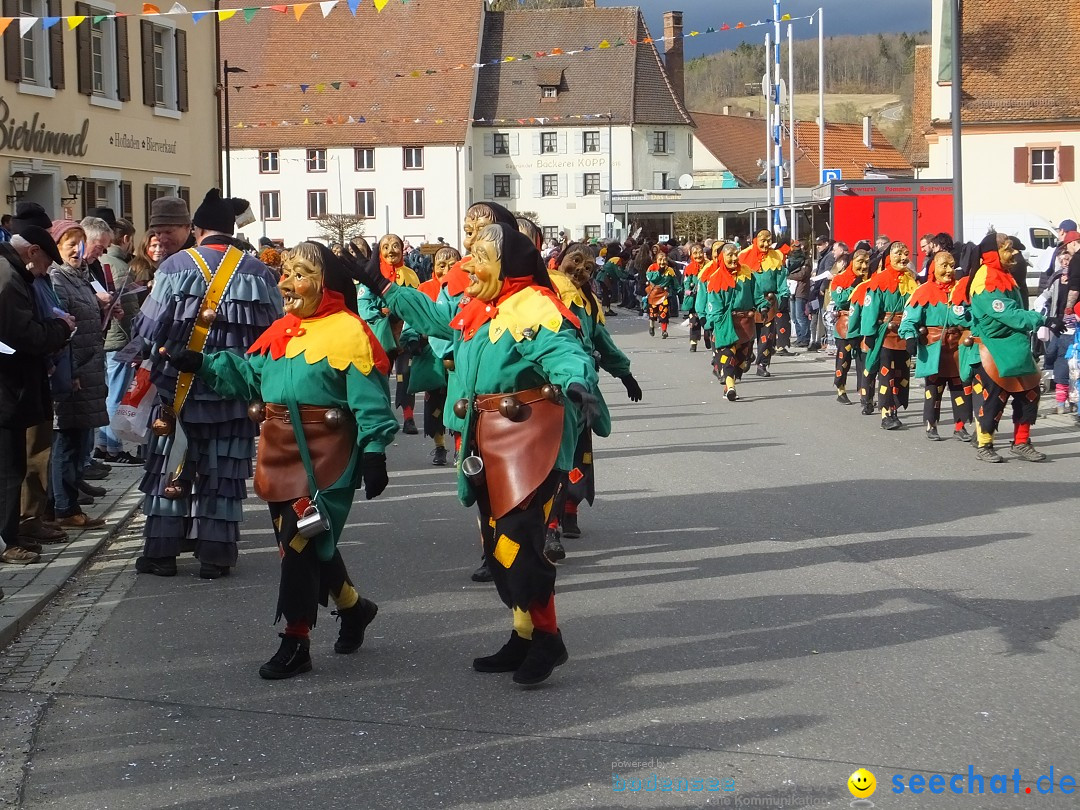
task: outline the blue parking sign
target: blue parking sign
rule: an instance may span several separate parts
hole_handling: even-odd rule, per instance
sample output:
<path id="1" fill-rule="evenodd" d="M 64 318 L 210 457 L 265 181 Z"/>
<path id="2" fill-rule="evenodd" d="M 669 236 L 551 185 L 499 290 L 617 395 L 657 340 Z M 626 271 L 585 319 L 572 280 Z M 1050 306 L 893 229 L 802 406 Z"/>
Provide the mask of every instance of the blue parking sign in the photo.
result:
<path id="1" fill-rule="evenodd" d="M 821 172 L 821 183 L 827 183 L 834 180 L 842 180 L 842 169 L 823 169 Z"/>

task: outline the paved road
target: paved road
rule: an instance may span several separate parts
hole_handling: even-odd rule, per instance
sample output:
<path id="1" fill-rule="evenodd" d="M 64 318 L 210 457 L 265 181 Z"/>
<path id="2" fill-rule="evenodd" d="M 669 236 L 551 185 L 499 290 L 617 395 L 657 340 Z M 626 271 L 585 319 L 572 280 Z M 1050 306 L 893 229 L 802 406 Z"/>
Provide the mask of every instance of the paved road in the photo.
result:
<path id="1" fill-rule="evenodd" d="M 531 808 L 691 806 L 847 807 L 847 776 L 863 765 L 879 779 L 876 807 L 1006 807 L 1037 799 L 1040 807 L 1073 806 L 1075 796 L 1038 795 L 1041 774 L 1077 775 L 1079 600 L 1076 584 L 1079 432 L 1062 417 L 1039 423 L 1033 438 L 1052 458 L 1048 464 L 979 465 L 967 445 L 926 442 L 912 413 L 909 430 L 884 434 L 876 420 L 834 402 L 824 358 L 780 359 L 773 380 L 749 380 L 739 403 L 728 403 L 683 338 L 649 339 L 641 321 L 624 315 L 611 321 L 646 391 L 645 403 L 630 405 L 616 381 L 606 382 L 618 432 L 598 447 L 600 496 L 559 574 L 559 613 L 571 657 L 544 688 L 524 693 L 507 676 L 475 674 L 469 660 L 502 644 L 508 620 L 491 588 L 467 580 L 479 557 L 472 516 L 454 501 L 452 472 L 429 466 L 426 441 L 402 435 L 392 452 L 393 481 L 384 498 L 354 507 L 344 552 L 358 585 L 381 606 L 363 649 L 353 657 L 333 655 L 334 620 L 326 613 L 313 635 L 314 673 L 282 683 L 260 681 L 256 668 L 277 648 L 272 619 L 277 562 L 264 511 L 254 503 L 244 532 L 242 565 L 228 581 L 200 582 L 193 560 L 173 580 L 134 575 L 137 532 L 118 538 L 0 659 L 4 728 L 0 791 L 27 808 Z M 985 777 L 983 796 L 894 795 L 892 778 L 961 774 L 967 791 L 969 766 Z M 658 779 L 714 779 L 721 792 L 646 791 Z M 1006 774 L 1011 795 L 1015 768 L 1022 797 L 990 795 L 992 774 Z"/>

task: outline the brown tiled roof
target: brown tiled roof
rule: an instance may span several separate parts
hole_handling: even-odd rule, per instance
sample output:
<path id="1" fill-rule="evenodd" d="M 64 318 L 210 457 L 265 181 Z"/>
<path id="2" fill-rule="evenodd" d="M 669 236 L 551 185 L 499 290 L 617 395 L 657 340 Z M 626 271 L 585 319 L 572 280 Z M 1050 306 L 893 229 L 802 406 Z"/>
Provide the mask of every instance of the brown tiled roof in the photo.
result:
<path id="1" fill-rule="evenodd" d="M 324 20 L 316 3 L 297 22 L 292 15 L 263 10 L 248 24 L 234 20 L 222 24 L 222 56 L 248 72 L 232 76 L 231 85 L 320 83 L 345 80 L 339 91 L 327 86 L 324 91 L 275 88 L 230 90 L 231 122 L 303 121 L 322 122 L 329 117 L 365 117 L 367 123 L 329 126 L 301 126 L 230 129 L 233 147 L 263 147 L 464 143 L 466 139 L 473 95 L 483 3 L 436 0 L 411 0 L 407 3 L 391 2 L 378 14 L 369 3 L 362 4 L 354 18 L 342 2 Z M 466 63 L 469 68 L 419 77 L 393 78 L 393 74 Z M 412 123 L 414 118 L 448 119 L 446 123 Z M 223 6 L 242 8 L 242 0 L 232 0 Z"/>
<path id="2" fill-rule="evenodd" d="M 613 44 L 620 41 L 628 44 L 574 55 L 545 57 L 544 68 L 557 65 L 563 69 L 563 83 L 557 98 L 541 101 L 534 61 L 522 60 L 479 69 L 475 115 L 476 119 L 501 119 L 514 122 L 539 117 L 561 117 L 612 114 L 614 123 L 689 124 L 694 123 L 676 98 L 655 47 L 650 43 L 630 45 L 631 39 L 640 43 L 650 35 L 638 8 L 588 8 L 525 10 L 488 14 L 484 25 L 482 62 L 503 56 L 593 47 L 606 40 Z"/>
<path id="3" fill-rule="evenodd" d="M 1080 119 L 1080 96 L 1076 91 L 1077 78 L 1080 74 L 1080 50 L 1076 39 L 1080 26 L 1080 2 L 1073 0 L 1041 6 L 1019 0 L 981 0 L 963 5 L 963 120 L 973 122 L 1057 121 Z"/>
<path id="4" fill-rule="evenodd" d="M 925 135 L 930 128 L 931 109 L 932 49 L 930 45 L 920 45 L 915 47 L 913 76 L 914 86 L 912 105 L 912 127 L 906 150 L 907 156 L 913 166 L 925 167 L 929 165 L 929 147 Z"/>
<path id="5" fill-rule="evenodd" d="M 705 147 L 732 172 L 741 185 L 754 187 L 767 185 L 757 179 L 762 170 L 756 162 L 766 156 L 767 125 L 765 119 L 692 112 L 697 127 L 696 135 Z M 858 124 L 825 123 L 825 168 L 840 168 L 846 177 L 862 177 L 868 164 L 891 174 L 909 175 L 913 173 L 911 163 L 892 146 L 878 129 L 872 129 L 872 150 L 862 144 L 862 126 Z M 820 168 L 818 164 L 818 125 L 814 122 L 795 121 L 795 157 L 796 185 L 802 187 L 817 186 L 820 181 Z M 788 147 L 785 139 L 784 158 L 788 160 Z"/>

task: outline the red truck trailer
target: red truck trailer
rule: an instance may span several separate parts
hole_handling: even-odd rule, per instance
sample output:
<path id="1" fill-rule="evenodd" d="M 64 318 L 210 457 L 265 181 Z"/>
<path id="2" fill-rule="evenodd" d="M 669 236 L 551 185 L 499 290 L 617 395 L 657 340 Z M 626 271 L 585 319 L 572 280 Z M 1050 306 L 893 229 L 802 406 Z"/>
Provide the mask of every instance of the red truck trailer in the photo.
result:
<path id="1" fill-rule="evenodd" d="M 919 240 L 924 233 L 953 232 L 953 180 L 863 180 L 835 180 L 831 182 L 831 230 L 833 239 L 845 241 L 851 249 L 860 240 L 865 239 L 873 243 L 876 236 L 886 234 L 890 239 L 904 241 L 913 250 L 913 261 L 918 248 Z"/>

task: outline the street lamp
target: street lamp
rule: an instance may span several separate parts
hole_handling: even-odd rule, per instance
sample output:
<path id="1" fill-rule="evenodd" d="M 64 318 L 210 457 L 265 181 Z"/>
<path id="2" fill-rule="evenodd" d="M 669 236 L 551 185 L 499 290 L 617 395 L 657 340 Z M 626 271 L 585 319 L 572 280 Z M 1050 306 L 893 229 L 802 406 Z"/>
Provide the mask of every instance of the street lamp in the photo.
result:
<path id="1" fill-rule="evenodd" d="M 224 145 L 225 167 L 225 197 L 231 197 L 231 172 L 230 149 L 230 133 L 229 80 L 230 74 L 247 73 L 245 69 L 229 65 L 228 60 L 223 60 L 223 94 L 224 116 Z"/>
<path id="2" fill-rule="evenodd" d="M 83 183 L 82 179 L 76 175 L 72 174 L 65 178 L 65 182 L 69 196 L 61 198 L 61 203 L 73 203 L 78 199 Z"/>
<path id="3" fill-rule="evenodd" d="M 610 110 L 607 115 L 608 131 L 608 201 L 605 233 L 608 243 L 614 238 L 614 224 L 615 218 L 613 206 L 613 157 L 614 153 L 613 134 L 613 114 Z"/>
<path id="4" fill-rule="evenodd" d="M 11 205 L 15 204 L 19 199 L 21 195 L 26 193 L 29 189 L 30 175 L 20 170 L 13 173 L 10 177 L 10 182 L 12 193 L 6 197 L 7 203 Z"/>

